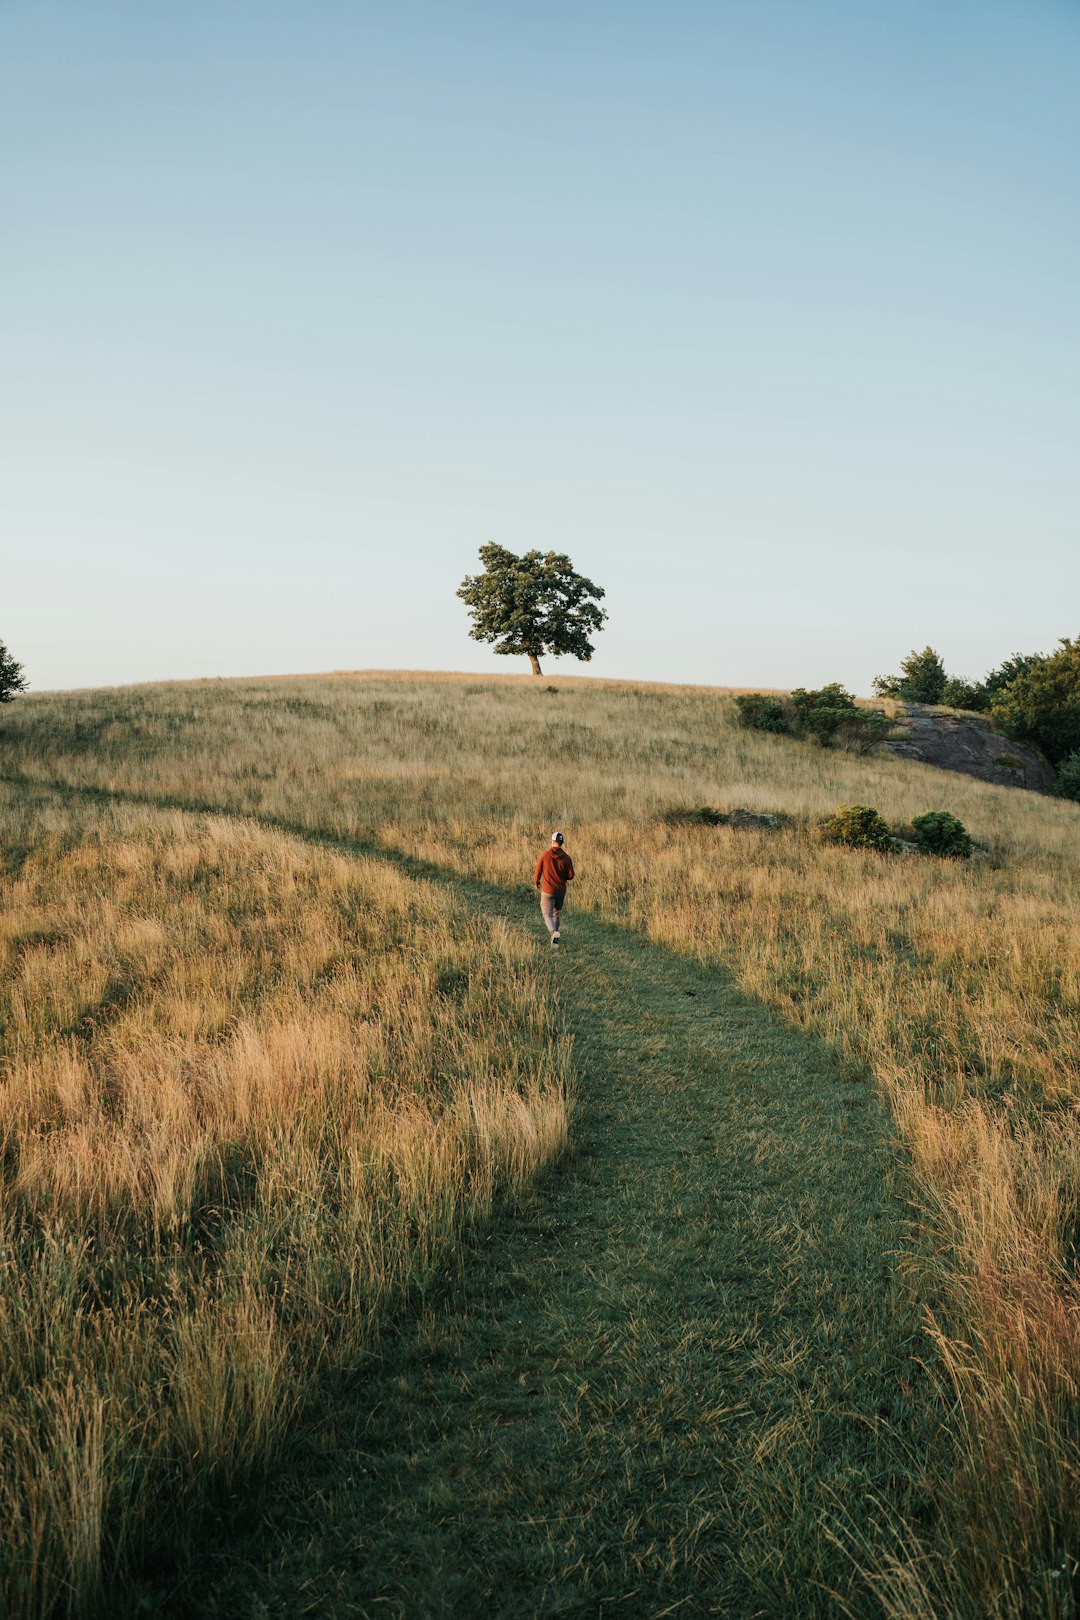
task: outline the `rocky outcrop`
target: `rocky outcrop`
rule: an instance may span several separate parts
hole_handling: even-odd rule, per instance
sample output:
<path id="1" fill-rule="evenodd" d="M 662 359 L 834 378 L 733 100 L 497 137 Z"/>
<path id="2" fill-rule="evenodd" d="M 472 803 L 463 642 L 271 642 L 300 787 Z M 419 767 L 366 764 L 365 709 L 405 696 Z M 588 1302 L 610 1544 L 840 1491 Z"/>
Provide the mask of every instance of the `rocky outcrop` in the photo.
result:
<path id="1" fill-rule="evenodd" d="M 713 826 L 727 825 L 742 830 L 774 831 L 790 823 L 792 817 L 782 812 L 757 812 L 739 807 L 726 812 L 709 807 L 695 808 L 680 808 L 669 811 L 662 818 L 668 825 L 695 824 Z"/>
<path id="2" fill-rule="evenodd" d="M 989 722 L 972 715 L 907 703 L 895 715 L 895 728 L 883 745 L 889 752 L 998 785 L 1016 786 L 1043 793 L 1054 791 L 1055 772 L 1046 759 L 1035 747 L 1012 740 L 995 731 Z"/>

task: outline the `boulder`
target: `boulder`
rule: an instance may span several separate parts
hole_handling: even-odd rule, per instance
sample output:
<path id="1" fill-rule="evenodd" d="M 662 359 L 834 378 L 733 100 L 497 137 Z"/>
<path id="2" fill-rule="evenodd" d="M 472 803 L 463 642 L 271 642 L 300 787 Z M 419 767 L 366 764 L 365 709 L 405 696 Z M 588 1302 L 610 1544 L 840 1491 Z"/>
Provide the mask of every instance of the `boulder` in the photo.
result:
<path id="1" fill-rule="evenodd" d="M 757 812 L 741 807 L 726 811 L 708 807 L 695 808 L 679 808 L 667 812 L 660 818 L 669 825 L 699 824 L 713 827 L 725 825 L 744 830 L 776 830 L 790 822 L 791 818 L 783 812 Z"/>
<path id="2" fill-rule="evenodd" d="M 775 830 L 783 824 L 785 818 L 776 813 L 756 812 L 743 808 L 736 808 L 720 816 L 721 823 L 745 830 Z"/>
<path id="3" fill-rule="evenodd" d="M 906 702 L 895 716 L 894 731 L 885 739 L 884 747 L 892 753 L 998 785 L 1022 787 L 1040 793 L 1052 793 L 1055 783 L 1054 769 L 1036 747 L 1006 738 L 982 717 Z"/>

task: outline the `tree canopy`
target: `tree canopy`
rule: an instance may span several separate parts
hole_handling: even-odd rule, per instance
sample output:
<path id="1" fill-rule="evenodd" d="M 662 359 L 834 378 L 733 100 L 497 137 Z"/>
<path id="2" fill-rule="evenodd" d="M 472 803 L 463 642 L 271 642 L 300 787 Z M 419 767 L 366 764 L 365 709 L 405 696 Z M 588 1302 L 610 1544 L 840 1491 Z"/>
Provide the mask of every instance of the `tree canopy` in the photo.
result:
<path id="1" fill-rule="evenodd" d="M 902 662 L 899 675 L 875 677 L 873 683 L 875 693 L 882 696 L 895 696 L 914 702 L 937 704 L 942 702 L 947 680 L 946 670 L 940 655 L 929 645 L 920 652 L 913 649 Z"/>
<path id="2" fill-rule="evenodd" d="M 587 663 L 595 651 L 589 637 L 602 628 L 608 614 L 597 605 L 605 591 L 574 570 L 571 560 L 565 553 L 530 551 L 520 556 L 492 542 L 479 547 L 484 572 L 464 579 L 456 594 L 467 604 L 473 621 L 470 636 L 478 641 L 494 643 L 497 654 L 529 657 L 533 674 L 541 674 L 539 658 L 545 654 L 574 657 Z"/>
<path id="3" fill-rule="evenodd" d="M 10 655 L 3 642 L 0 642 L 0 703 L 11 702 L 18 693 L 26 690 L 27 684 L 23 676 L 23 667 Z"/>
<path id="4" fill-rule="evenodd" d="M 1037 743 L 1053 763 L 1057 764 L 1080 748 L 1080 636 L 1073 640 L 1064 637 L 1055 651 L 1049 655 L 1013 662 L 1026 665 L 992 698 L 991 713 L 1012 736 Z"/>

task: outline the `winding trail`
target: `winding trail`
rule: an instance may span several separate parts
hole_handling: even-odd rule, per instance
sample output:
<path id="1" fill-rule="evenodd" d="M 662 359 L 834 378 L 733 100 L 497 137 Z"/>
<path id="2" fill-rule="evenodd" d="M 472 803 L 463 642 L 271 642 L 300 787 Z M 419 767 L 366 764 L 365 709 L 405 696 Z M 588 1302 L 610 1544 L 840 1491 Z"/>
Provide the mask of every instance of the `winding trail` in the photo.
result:
<path id="1" fill-rule="evenodd" d="M 571 1156 L 471 1238 L 459 1270 L 382 1338 L 379 1353 L 307 1419 L 282 1474 L 263 1492 L 255 1521 L 208 1549 L 175 1611 L 251 1620 L 300 1615 L 406 1617 L 797 1616 L 876 1612 L 839 1540 L 869 1510 L 925 1516 L 916 1457 L 922 1406 L 912 1324 L 895 1282 L 907 1211 L 893 1181 L 897 1159 L 889 1117 L 864 1085 L 841 1080 L 827 1046 L 788 1027 L 719 974 L 595 917 L 570 912 L 562 951 L 547 954 L 574 1040 L 580 1087 Z M 398 856 L 411 871 L 451 884 L 457 901 L 495 910 L 542 935 L 531 904 Z"/>

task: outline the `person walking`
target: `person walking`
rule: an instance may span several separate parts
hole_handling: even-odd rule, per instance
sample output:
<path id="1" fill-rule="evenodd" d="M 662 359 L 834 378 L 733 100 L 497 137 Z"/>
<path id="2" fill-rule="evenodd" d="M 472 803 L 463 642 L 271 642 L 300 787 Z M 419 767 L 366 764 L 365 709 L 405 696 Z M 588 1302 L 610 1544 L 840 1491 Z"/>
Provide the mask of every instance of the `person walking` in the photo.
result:
<path id="1" fill-rule="evenodd" d="M 564 835 L 560 830 L 552 833 L 551 846 L 542 853 L 537 862 L 534 875 L 535 886 L 540 892 L 540 904 L 545 923 L 549 931 L 551 947 L 558 947 L 560 940 L 560 916 L 566 893 L 566 886 L 575 876 L 572 860 L 564 847 Z"/>

